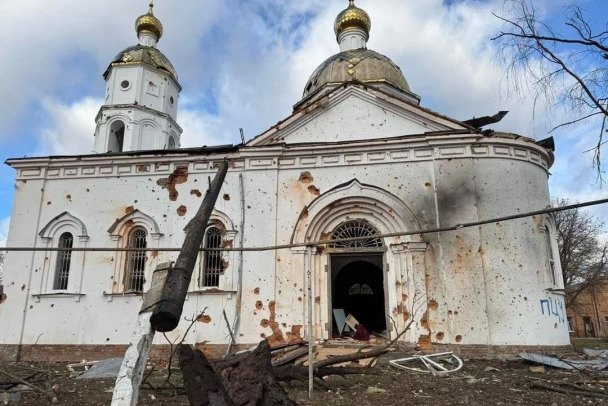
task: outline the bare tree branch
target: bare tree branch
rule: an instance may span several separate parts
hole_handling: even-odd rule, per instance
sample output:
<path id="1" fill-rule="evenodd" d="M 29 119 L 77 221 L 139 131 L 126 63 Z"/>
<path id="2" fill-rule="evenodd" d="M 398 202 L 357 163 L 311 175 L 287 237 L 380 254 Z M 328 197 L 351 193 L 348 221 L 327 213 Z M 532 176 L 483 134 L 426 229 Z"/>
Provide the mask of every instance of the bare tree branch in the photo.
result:
<path id="1" fill-rule="evenodd" d="M 571 121 L 565 122 L 559 125 L 552 128 L 548 133 L 551 133 L 560 128 L 574 124 L 579 123 L 577 122 L 583 121 L 594 116 L 599 115 L 604 113 L 601 112 L 597 112 L 581 117 Z"/>
<path id="2" fill-rule="evenodd" d="M 560 259 L 565 287 L 567 292 L 567 305 L 574 303 L 581 293 L 589 290 L 608 277 L 608 247 L 600 243 L 599 237 L 603 230 L 604 223 L 592 216 L 589 212 L 582 209 L 573 209 L 554 213 L 555 222 L 557 233 Z M 554 199 L 553 206 L 565 206 L 571 203 L 566 199 Z"/>
<path id="3" fill-rule="evenodd" d="M 531 92 L 536 102 L 539 98 L 545 99 L 549 108 L 560 107 L 566 109 L 568 118 L 554 127 L 550 132 L 588 120 L 597 120 L 598 133 L 594 149 L 593 163 L 598 175 L 598 180 L 602 182 L 602 167 L 601 150 L 606 129 L 605 121 L 608 116 L 608 31 L 595 32 L 583 10 L 576 5 L 565 7 L 565 18 L 563 27 L 553 27 L 538 18 L 532 0 L 504 0 L 505 15 L 494 14 L 505 26 L 491 39 L 499 44 L 497 56 L 506 68 L 505 77 L 509 84 L 510 91 L 524 98 Z"/>

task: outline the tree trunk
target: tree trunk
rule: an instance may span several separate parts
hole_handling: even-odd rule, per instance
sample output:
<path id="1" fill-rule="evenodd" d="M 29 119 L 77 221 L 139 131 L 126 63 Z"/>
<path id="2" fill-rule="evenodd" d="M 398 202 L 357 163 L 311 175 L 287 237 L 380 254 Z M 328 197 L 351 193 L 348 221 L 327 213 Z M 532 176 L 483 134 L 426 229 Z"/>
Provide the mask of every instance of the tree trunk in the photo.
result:
<path id="1" fill-rule="evenodd" d="M 271 364 L 270 347 L 265 339 L 254 351 L 237 355 L 231 359 L 218 361 L 214 365 L 216 371 L 221 371 L 222 380 L 235 406 L 296 406 L 275 378 Z"/>
<path id="2" fill-rule="evenodd" d="M 187 345 L 180 344 L 178 350 L 179 365 L 183 375 L 188 398 L 192 406 L 233 406 L 234 404 L 225 389 L 218 377 L 202 352 L 193 349 Z"/>

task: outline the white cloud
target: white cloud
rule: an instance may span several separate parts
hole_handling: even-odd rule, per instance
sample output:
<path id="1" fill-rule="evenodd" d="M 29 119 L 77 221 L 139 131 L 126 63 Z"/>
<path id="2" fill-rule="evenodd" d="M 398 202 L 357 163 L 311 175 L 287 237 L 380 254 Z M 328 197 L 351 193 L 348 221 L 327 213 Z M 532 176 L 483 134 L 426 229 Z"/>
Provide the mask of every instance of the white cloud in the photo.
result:
<path id="1" fill-rule="evenodd" d="M 165 34 L 158 47 L 174 62 L 184 86 L 183 98 L 199 102 L 192 110 L 201 113 L 196 121 L 213 131 L 207 135 L 185 134 L 186 144 L 200 139 L 222 143 L 227 139 L 238 142 L 238 127 L 244 127 L 248 139 L 290 114 L 292 105 L 299 100 L 307 78 L 320 63 L 338 50 L 333 31 L 333 20 L 347 1 L 326 2 L 318 0 L 305 2 L 216 0 L 203 3 L 193 0 L 183 0 L 178 8 L 159 3 L 154 10 L 165 26 Z M 462 1 L 447 7 L 441 0 L 416 1 L 388 0 L 380 2 L 360 0 L 357 5 L 366 9 L 372 17 L 373 25 L 369 47 L 391 57 L 403 70 L 413 90 L 423 96 L 423 104 L 453 117 L 465 119 L 477 115 L 493 114 L 500 108 L 513 110 L 506 120 L 513 131 L 534 135 L 529 104 L 522 106 L 517 101 L 502 103 L 499 96 L 499 72 L 491 61 L 493 50 L 489 38 L 500 24 L 491 14 L 503 1 L 475 2 Z M 118 51 L 136 42 L 132 26 L 134 18 L 145 11 L 145 4 L 112 0 L 102 3 L 76 2 L 58 0 L 49 8 L 40 0 L 26 0 L 7 5 L 0 18 L 0 35 L 11 39 L 0 51 L 0 73 L 15 79 L 0 83 L 1 93 L 20 95 L 17 99 L 0 101 L 0 123 L 10 123 L 16 114 L 43 95 L 64 105 L 73 105 L 74 101 L 57 95 L 76 83 L 86 85 L 100 97 L 105 87 L 99 75 Z M 192 119 L 188 111 L 180 110 L 180 118 L 187 125 Z M 213 99 L 214 109 L 199 105 L 200 101 Z M 78 62 L 83 58 L 93 59 L 86 65 Z M 28 50 L 27 63 L 23 63 L 24 50 Z M 14 55 L 19 55 L 20 65 L 16 67 Z M 45 125 L 46 129 L 53 132 L 53 126 Z M 296 24 L 304 19 L 308 24 Z"/>
<path id="2" fill-rule="evenodd" d="M 244 2 L 239 0 L 181 0 L 179 7 L 159 1 L 154 11 L 164 24 L 165 34 L 158 47 L 173 61 L 184 87 L 178 119 L 184 130 L 182 147 L 240 143 L 239 128 L 243 128 L 248 140 L 291 113 L 291 105 L 298 101 L 308 77 L 322 61 L 339 50 L 333 32 L 333 20 L 347 2 L 260 0 Z M 105 87 L 100 74 L 118 51 L 137 42 L 132 27 L 134 19 L 145 11 L 145 3 L 110 0 L 103 2 L 79 2 L 56 0 L 50 8 L 41 0 L 25 0 L 5 4 L 0 19 L 0 35 L 7 40 L 0 49 L 0 75 L 11 78 L 0 83 L 0 93 L 16 96 L 0 100 L 0 126 L 5 126 L 32 104 L 42 98 L 41 108 L 51 119 L 31 132 L 39 135 L 38 152 L 44 154 L 90 153 L 93 146 L 94 121 Z M 502 0 L 445 2 L 441 0 L 410 1 L 398 0 L 358 0 L 357 5 L 367 10 L 373 20 L 369 47 L 390 57 L 401 67 L 413 91 L 422 96 L 422 105 L 458 119 L 494 114 L 499 110 L 510 110 L 510 114 L 495 128 L 541 139 L 555 120 L 544 113 L 544 107 L 531 100 L 508 99 L 506 84 L 501 81 L 503 68 L 494 58 L 496 45 L 489 40 L 499 30 L 500 22 L 490 14 L 501 9 Z M 599 193 L 588 158 L 581 153 L 593 139 L 592 129 L 579 127 L 558 134 L 557 161 L 553 169 L 552 186 L 558 196 L 585 199 Z M 68 96 L 72 86 L 88 88 L 86 95 Z M 538 0 L 539 5 L 555 3 Z M 10 132 L 0 131 L 0 139 Z"/>
<path id="3" fill-rule="evenodd" d="M 95 124 L 94 119 L 102 103 L 101 99 L 86 98 L 72 104 L 66 105 L 54 100 L 48 100 L 43 102 L 43 107 L 50 119 L 49 125 L 41 131 L 39 142 L 40 142 L 38 155 L 71 155 L 92 153 L 93 147 Z"/>
<path id="4" fill-rule="evenodd" d="M 184 131 L 181 140 L 181 148 L 220 145 L 222 142 L 217 135 L 222 129 L 222 120 L 206 113 L 202 111 L 192 110 L 182 110 L 179 114 L 179 121 Z M 226 143 L 231 143 L 231 140 L 226 140 Z"/>
<path id="5" fill-rule="evenodd" d="M 5 218 L 1 220 L 0 221 L 0 247 L 6 246 L 10 222 L 10 216 L 9 218 Z"/>

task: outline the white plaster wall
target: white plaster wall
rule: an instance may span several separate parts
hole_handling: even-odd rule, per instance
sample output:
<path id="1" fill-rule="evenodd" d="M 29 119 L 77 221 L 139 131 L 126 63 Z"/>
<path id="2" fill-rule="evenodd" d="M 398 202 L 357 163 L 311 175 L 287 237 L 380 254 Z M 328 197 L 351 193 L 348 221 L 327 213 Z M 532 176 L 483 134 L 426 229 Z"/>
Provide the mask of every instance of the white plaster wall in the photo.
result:
<path id="1" fill-rule="evenodd" d="M 331 97 L 335 98 L 330 109 L 319 110 L 287 129 L 281 136 L 289 143 L 316 142 L 331 142 L 361 140 L 409 135 L 450 129 L 445 125 L 441 125 L 431 119 L 407 112 L 388 103 L 385 103 L 368 93 L 351 88 Z"/>
<path id="2" fill-rule="evenodd" d="M 140 90 L 141 76 L 141 68 L 136 66 L 127 66 L 119 68 L 113 68 L 110 73 L 107 79 L 105 104 L 108 105 L 134 104 L 138 99 Z M 130 85 L 126 90 L 121 87 L 121 83 L 126 80 L 129 81 Z"/>
<path id="3" fill-rule="evenodd" d="M 231 156 L 235 165 L 229 172 L 215 209 L 232 219 L 236 233 L 234 246 L 243 232 L 245 246 L 267 246 L 289 243 L 302 209 L 321 194 L 352 179 L 384 189 L 408 205 L 423 229 L 448 225 L 541 208 L 548 203 L 547 172 L 538 164 L 507 156 L 502 157 L 437 159 L 439 153 L 395 153 L 408 145 L 398 144 L 379 161 L 379 152 L 370 147 L 357 150 L 345 147 L 321 153 L 302 149 L 295 156 L 293 149 L 266 153 L 249 148 Z M 540 301 L 547 298 L 542 249 L 543 236 L 538 234 L 532 220 L 520 220 L 426 236 L 425 266 L 418 261 L 416 278 L 426 281 L 426 301 L 437 300 L 437 306 L 428 306 L 428 327 L 418 322 L 410 341 L 429 333 L 434 342 L 470 344 L 553 345 L 569 343 L 566 327 L 553 316 L 540 313 Z M 87 225 L 89 247 L 115 246 L 107 231 L 114 222 L 135 208 L 150 215 L 157 222 L 162 236 L 148 245 L 179 247 L 185 237 L 184 228 L 197 209 L 213 171 L 205 157 L 179 156 L 123 157 L 97 163 L 91 173 L 86 160 L 57 162 L 52 169 L 40 164 L 20 172 L 8 244 L 12 246 L 40 245 L 38 231 L 64 210 L 81 219 Z M 7 301 L 0 306 L 0 315 L 8 321 L 0 333 L 0 343 L 18 343 L 23 325 L 23 343 L 127 343 L 141 303 L 141 297 L 112 295 L 122 253 L 87 252 L 80 293 L 85 296 L 35 297 L 31 294 L 44 291 L 45 252 L 8 254 L 5 275 Z M 304 336 L 306 320 L 303 254 L 287 249 L 277 251 L 248 252 L 243 255 L 243 295 L 238 342 L 251 344 L 266 336 L 274 339 Z M 236 304 L 236 280 L 240 254 L 227 254 L 229 264 L 220 286 L 223 292 L 188 294 L 183 316 L 192 318 L 206 307 L 211 323 L 197 323 L 189 342 L 224 343 L 228 337 L 221 311 L 225 309 L 232 322 Z M 326 255 L 321 251 L 314 256 L 316 335 L 323 338 L 328 321 Z M 397 272 L 414 272 L 391 250 L 384 255 L 388 265 L 388 311 L 396 316 L 396 308 L 404 305 Z M 188 166 L 188 178 L 174 186 L 178 194 L 170 199 L 169 191 L 158 184 L 180 166 Z M 150 254 L 147 266 L 149 275 L 157 263 L 175 260 L 178 253 Z M 240 230 L 241 209 L 238 175 L 243 174 L 246 214 L 244 230 Z M 299 179 L 306 170 L 312 179 L 307 184 Z M 173 336 L 182 333 L 189 323 L 184 320 Z M 402 287 L 411 298 L 411 286 Z M 48 180 L 36 179 L 43 174 Z"/>
<path id="4" fill-rule="evenodd" d="M 160 131 L 160 127 L 157 123 L 158 119 L 154 120 L 147 119 L 147 120 L 140 122 L 136 129 L 138 133 L 133 142 L 132 150 L 140 150 L 163 149 L 167 148 L 164 142 L 165 137 L 163 131 Z"/>
<path id="5" fill-rule="evenodd" d="M 179 89 L 175 81 L 167 75 L 143 66 L 131 65 L 125 66 L 113 67 L 107 78 L 105 105 L 121 105 L 138 104 L 142 106 L 169 114 L 175 121 L 177 118 L 177 113 Z M 126 90 L 121 87 L 121 83 L 126 80 L 129 81 L 130 85 Z M 151 81 L 156 87 L 155 91 L 148 85 Z M 173 97 L 174 104 L 170 103 L 170 97 Z"/>
<path id="6" fill-rule="evenodd" d="M 285 169 L 280 172 L 278 216 L 281 220 L 277 228 L 278 242 L 285 245 L 290 242 L 298 217 L 306 205 L 310 204 L 316 196 L 308 189 L 319 190 L 321 194 L 355 178 L 361 183 L 377 186 L 390 192 L 408 204 L 420 221 L 423 228 L 433 227 L 435 213 L 432 190 L 426 184 L 432 180 L 432 160 L 415 164 L 405 162 L 393 164 L 361 165 L 342 165 L 329 168 L 304 166 L 296 169 Z M 306 330 L 306 277 L 303 266 L 304 254 L 293 254 L 289 249 L 278 252 L 277 269 L 278 279 L 277 302 L 286 304 L 290 311 L 281 322 L 285 322 L 289 331 L 292 325 L 304 325 L 302 331 Z M 327 338 L 330 321 L 329 317 L 328 274 L 326 267 L 328 263 L 328 254 L 321 252 L 314 256 L 317 266 L 314 291 L 317 334 Z M 390 271 L 386 276 L 389 283 L 387 295 L 391 300 L 388 307 L 389 312 L 397 306 L 398 299 L 395 295 L 395 277 Z M 301 182 L 300 177 L 304 172 L 308 172 L 312 181 Z M 387 260 L 392 261 L 392 253 L 386 252 Z M 319 166 L 323 166 L 319 159 Z"/>
<path id="7" fill-rule="evenodd" d="M 4 291 L 6 295 L 6 301 L 0 305 L 0 320 L 2 320 L 2 327 L 0 331 L 0 342 L 8 344 L 19 343 L 22 330 L 24 317 L 29 314 L 30 284 L 31 280 L 34 276 L 32 262 L 32 255 L 28 253 L 19 253 L 9 252 L 5 258 L 3 277 Z M 15 198 L 11 215 L 16 219 L 11 225 L 7 242 L 7 246 L 23 246 L 34 247 L 38 243 L 36 232 L 38 225 L 40 202 L 40 191 L 44 190 L 45 182 L 41 179 L 25 181 L 16 181 L 15 186 Z"/>
<path id="8" fill-rule="evenodd" d="M 165 78 L 165 83 L 163 97 L 162 111 L 168 114 L 175 120 L 177 120 L 178 110 L 178 102 L 180 90 L 176 84 L 173 80 L 169 78 Z M 171 98 L 173 98 L 173 105 L 171 102 Z"/>
<path id="9" fill-rule="evenodd" d="M 545 345 L 567 345 L 569 341 L 565 316 L 542 314 L 540 301 L 549 298 L 563 304 L 563 297 L 544 291 L 548 287 L 559 288 L 547 284 L 547 268 L 544 246 L 544 234 L 538 232 L 537 219 L 519 219 L 449 232 L 441 234 L 441 249 L 440 258 L 444 272 L 434 272 L 428 289 L 440 304 L 437 310 L 431 311 L 430 327 L 435 342 L 437 332 L 445 332 L 448 340 L 454 342 L 459 335 L 461 344 L 533 345 L 539 341 L 539 331 Z M 537 210 L 549 206 L 549 195 L 547 185 L 547 172 L 537 165 L 501 159 L 439 161 L 435 168 L 441 226 L 446 226 L 499 217 L 508 214 Z"/>
<path id="10" fill-rule="evenodd" d="M 176 185 L 178 196 L 175 201 L 170 201 L 168 191 L 157 184 L 157 179 L 166 178 L 170 173 L 151 175 L 153 166 L 139 166 L 140 174 L 96 179 L 54 179 L 46 182 L 41 204 L 32 204 L 31 197 L 36 196 L 40 202 L 41 181 L 28 180 L 16 194 L 15 205 L 16 231 L 11 231 L 10 245 L 31 246 L 36 240 L 36 231 L 61 212 L 67 211 L 85 221 L 90 238 L 88 244 L 93 247 L 112 247 L 113 243 L 107 231 L 114 221 L 135 208 L 149 214 L 157 221 L 163 235 L 158 242 L 148 239 L 150 247 L 157 245 L 180 247 L 185 235 L 184 228 L 202 201 L 197 192 L 204 194 L 208 176 L 214 176 L 211 171 L 190 175 L 185 183 Z M 1 333 L 0 342 L 18 343 L 22 315 L 26 298 L 29 304 L 25 325 L 23 343 L 37 342 L 48 344 L 71 343 L 109 344 L 126 343 L 141 303 L 140 296 L 103 295 L 112 292 L 116 265 L 124 254 L 111 252 L 87 253 L 82 290 L 83 296 L 43 297 L 39 300 L 31 295 L 45 291 L 44 277 L 37 271 L 45 266 L 45 259 L 51 253 L 41 252 L 33 255 L 34 270 L 30 284 L 29 264 L 32 254 L 8 254 L 6 279 L 8 300 L 0 309 L 16 319 Z M 230 291 L 225 293 L 194 293 L 189 295 L 184 310 L 184 318 L 195 316 L 206 307 L 211 319 L 209 324 L 197 324 L 190 337 L 192 342 L 224 342 L 227 332 L 222 314 L 224 308 L 231 323 L 234 318 L 236 279 L 238 257 L 236 253 L 230 253 L 222 287 Z M 261 288 L 243 316 L 242 341 L 256 342 L 264 330 L 248 315 L 257 310 L 255 301 L 260 300 L 267 306 L 274 296 L 273 257 L 246 254 L 244 260 L 244 283 L 253 296 L 253 287 Z M 248 229 L 256 231 L 246 234 L 245 245 L 274 245 L 274 202 L 262 201 L 247 208 Z M 237 172 L 230 172 L 215 209 L 225 213 L 234 221 L 237 232 L 240 219 L 240 202 Z M 267 193 L 258 191 L 262 185 L 277 183 L 273 173 L 263 172 L 245 176 L 245 190 L 249 190 L 247 199 Z M 150 253 L 146 272 L 151 273 L 157 263 L 175 260 L 178 253 L 161 253 L 156 256 Z M 189 323 L 184 321 L 174 336 L 185 330 Z M 16 265 L 23 271 L 16 273 L 10 271 Z M 35 224 L 40 210 L 40 226 Z M 32 208 L 23 212 L 24 205 Z M 157 343 L 165 340 L 157 337 Z"/>

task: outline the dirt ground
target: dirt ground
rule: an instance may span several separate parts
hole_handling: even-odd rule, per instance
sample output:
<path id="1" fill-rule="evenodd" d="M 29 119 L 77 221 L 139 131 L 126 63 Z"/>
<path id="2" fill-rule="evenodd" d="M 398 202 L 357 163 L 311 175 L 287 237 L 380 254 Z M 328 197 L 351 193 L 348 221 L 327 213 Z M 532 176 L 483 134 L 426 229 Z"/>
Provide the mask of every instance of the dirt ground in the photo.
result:
<path id="1" fill-rule="evenodd" d="M 350 376 L 346 379 L 339 377 L 331 377 L 326 382 L 330 391 L 315 390 L 313 397 L 309 399 L 306 384 L 297 384 L 288 389 L 289 395 L 300 405 L 348 406 L 357 405 L 476 405 L 575 405 L 608 404 L 608 400 L 562 394 L 542 389 L 530 388 L 530 382 L 542 382 L 552 386 L 566 382 L 575 383 L 584 380 L 588 383 L 594 383 L 596 388 L 608 387 L 608 374 L 580 374 L 548 368 L 543 372 L 531 372 L 532 364 L 522 361 L 497 361 L 466 360 L 463 369 L 447 377 L 436 377 L 426 374 L 397 370 L 387 365 L 384 359 L 376 366 L 380 371 L 379 375 Z M 114 380 L 85 380 L 72 378 L 64 365 L 43 366 L 39 365 L 3 365 L 4 370 L 22 376 L 41 371 L 38 377 L 33 379 L 42 389 L 54 387 L 58 405 L 110 405 Z M 155 390 L 145 387 L 141 391 L 139 405 L 169 406 L 189 404 L 181 389 Z M 29 390 L 22 393 L 21 406 L 53 404 L 46 396 L 36 391 Z M 152 374 L 151 385 L 161 385 L 165 380 L 165 370 Z M 179 370 L 172 373 L 171 383 L 181 386 Z M 6 376 L 0 376 L 0 382 L 7 380 Z M 381 393 L 368 393 L 370 387 L 375 391 Z"/>

